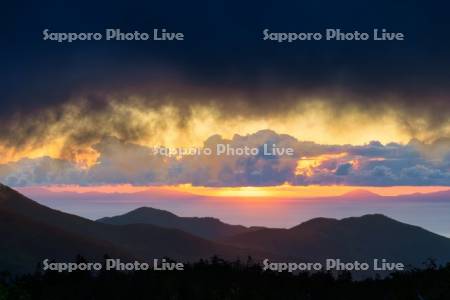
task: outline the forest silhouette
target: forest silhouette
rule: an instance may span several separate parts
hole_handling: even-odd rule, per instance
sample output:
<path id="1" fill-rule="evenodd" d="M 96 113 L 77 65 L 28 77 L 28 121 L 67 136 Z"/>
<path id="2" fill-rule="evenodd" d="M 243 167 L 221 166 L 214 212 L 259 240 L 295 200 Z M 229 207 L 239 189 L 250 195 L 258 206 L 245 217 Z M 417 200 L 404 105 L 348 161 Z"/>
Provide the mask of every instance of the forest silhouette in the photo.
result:
<path id="1" fill-rule="evenodd" d="M 284 272 L 265 271 L 251 260 L 228 262 L 217 257 L 206 260 L 201 260 L 196 263 L 185 264 L 185 271 L 156 271 L 152 270 L 131 272 L 109 271 L 87 272 L 89 271 L 61 272 L 51 271 L 43 272 L 40 265 L 34 274 L 15 276 L 3 272 L 0 278 L 0 300 L 15 299 L 63 299 L 67 300 L 74 299 L 287 299 L 425 299 L 429 300 L 450 299 L 450 264 L 439 266 L 430 261 L 425 268 L 393 273 L 386 277 L 377 276 L 362 280 L 354 280 L 349 272 L 334 274 L 329 272 L 299 273 L 295 274 Z M 85 262 L 83 258 L 78 256 L 76 262 Z"/>

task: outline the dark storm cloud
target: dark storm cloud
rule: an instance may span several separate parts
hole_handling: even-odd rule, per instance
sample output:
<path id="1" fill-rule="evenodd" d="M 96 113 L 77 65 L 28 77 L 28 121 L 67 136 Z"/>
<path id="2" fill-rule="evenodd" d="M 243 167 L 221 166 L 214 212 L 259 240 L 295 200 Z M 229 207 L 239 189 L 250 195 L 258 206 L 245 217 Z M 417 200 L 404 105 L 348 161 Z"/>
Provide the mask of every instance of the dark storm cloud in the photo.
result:
<path id="1" fill-rule="evenodd" d="M 382 1 L 367 3 L 356 1 L 339 2 L 333 1 L 235 3 L 222 1 L 171 2 L 161 1 L 140 1 L 133 3 L 72 2 L 63 4 L 57 1 L 53 3 L 31 3 L 26 6 L 16 2 L 4 3 L 2 26 L 2 79 L 0 83 L 0 119 L 2 123 L 0 138 L 11 144 L 29 143 L 29 139 L 43 137 L 49 129 L 44 125 L 59 121 L 65 112 L 61 105 L 71 101 L 77 105 L 82 98 L 85 115 L 92 115 L 109 110 L 109 96 L 113 95 L 125 102 L 130 100 L 129 95 L 142 95 L 146 106 L 157 107 L 170 102 L 178 106 L 181 118 L 189 118 L 188 106 L 196 103 L 217 105 L 226 117 L 239 114 L 264 116 L 284 112 L 299 101 L 315 97 L 323 98 L 339 117 L 350 106 L 378 116 L 388 108 L 401 112 L 399 121 L 414 135 L 418 125 L 413 122 L 416 118 L 424 118 L 426 130 L 440 131 L 449 122 L 450 110 L 449 87 L 450 71 L 448 6 L 445 2 L 428 3 L 421 1 L 400 2 Z M 274 31 L 322 31 L 326 28 L 340 28 L 345 31 L 371 31 L 375 27 L 406 33 L 406 42 L 299 42 L 292 44 L 280 44 L 261 40 L 262 32 L 266 27 Z M 186 41 L 165 43 L 147 42 L 77 42 L 70 44 L 60 44 L 42 40 L 42 30 L 46 28 L 59 32 L 100 32 L 111 27 L 129 31 L 151 31 L 154 27 L 185 32 Z M 126 124 L 117 124 L 117 129 L 123 131 L 122 136 L 139 133 L 136 128 L 128 128 Z M 82 132 L 73 138 L 84 142 L 89 133 Z"/>

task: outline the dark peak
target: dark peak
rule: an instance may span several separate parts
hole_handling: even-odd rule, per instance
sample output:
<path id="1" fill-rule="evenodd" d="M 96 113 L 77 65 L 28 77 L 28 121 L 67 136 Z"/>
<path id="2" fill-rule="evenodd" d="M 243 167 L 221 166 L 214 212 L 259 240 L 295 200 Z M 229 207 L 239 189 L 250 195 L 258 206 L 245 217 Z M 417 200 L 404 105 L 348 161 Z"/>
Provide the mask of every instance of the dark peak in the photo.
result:
<path id="1" fill-rule="evenodd" d="M 327 218 L 320 217 L 311 219 L 296 226 L 290 229 L 307 228 L 312 228 L 316 229 L 333 225 L 347 223 L 387 223 L 398 222 L 382 214 L 368 214 L 358 217 L 350 217 L 341 219 Z"/>
<path id="2" fill-rule="evenodd" d="M 0 197 L 3 196 L 21 196 L 25 197 L 24 196 L 20 194 L 20 193 L 13 189 L 7 186 L 0 183 Z"/>
<path id="3" fill-rule="evenodd" d="M 171 212 L 164 210 L 154 208 L 150 207 L 141 207 L 124 214 L 124 216 L 136 215 L 134 216 L 151 217 L 160 216 L 182 219 L 186 219 L 204 221 L 220 223 L 222 223 L 219 219 L 212 217 L 181 217 Z"/>
<path id="4" fill-rule="evenodd" d="M 141 207 L 124 214 L 127 215 L 163 215 L 175 217 L 179 217 L 178 216 L 168 211 L 163 210 L 150 207 Z"/>
<path id="5" fill-rule="evenodd" d="M 11 189 L 5 185 L 4 186 L 1 182 L 0 184 L 0 191 L 5 191 Z"/>
<path id="6" fill-rule="evenodd" d="M 382 214 L 367 214 L 359 217 L 351 217 L 342 219 L 341 221 L 396 221 Z"/>
<path id="7" fill-rule="evenodd" d="M 341 220 L 340 221 L 341 224 L 345 224 L 357 227 L 360 226 L 391 226 L 392 229 L 398 225 L 405 225 L 405 223 L 403 223 L 394 219 L 388 217 L 382 214 L 368 214 L 358 217 L 353 217 L 345 218 Z"/>
<path id="8" fill-rule="evenodd" d="M 339 222 L 339 220 L 333 218 L 317 217 L 319 218 L 314 218 L 304 222 L 298 225 L 291 228 L 289 229 L 294 230 L 300 228 L 307 228 L 305 227 L 311 228 L 315 228 L 319 227 L 326 226 Z"/>
<path id="9" fill-rule="evenodd" d="M 363 189 L 357 189 L 346 193 L 342 195 L 342 197 L 353 198 L 366 198 L 383 197 L 373 192 L 368 191 Z"/>

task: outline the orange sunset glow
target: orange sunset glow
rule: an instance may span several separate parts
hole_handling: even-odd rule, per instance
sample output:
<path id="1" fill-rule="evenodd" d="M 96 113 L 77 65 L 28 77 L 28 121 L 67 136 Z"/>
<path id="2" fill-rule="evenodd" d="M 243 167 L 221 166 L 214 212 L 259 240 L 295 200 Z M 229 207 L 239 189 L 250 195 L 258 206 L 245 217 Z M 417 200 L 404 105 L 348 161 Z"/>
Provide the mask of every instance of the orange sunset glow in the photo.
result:
<path id="1" fill-rule="evenodd" d="M 319 166 L 324 162 L 331 159 L 336 159 L 344 157 L 348 155 L 348 153 L 343 152 L 345 153 L 331 154 L 326 154 L 317 156 L 309 157 L 303 157 L 297 162 L 297 166 L 295 171 L 295 175 L 301 175 L 309 177 L 313 175 L 314 173 L 314 168 L 318 167 Z"/>
<path id="2" fill-rule="evenodd" d="M 125 194 L 141 192 L 152 192 L 156 194 L 161 193 L 173 192 L 206 197 L 219 197 L 252 198 L 260 197 L 267 198 L 308 198 L 338 196 L 356 190 L 365 190 L 383 196 L 390 196 L 405 195 L 417 193 L 429 193 L 449 190 L 449 188 L 444 186 L 394 186 L 390 187 L 350 186 L 295 186 L 287 185 L 259 187 L 207 187 L 193 186 L 189 184 L 172 186 L 134 186 L 128 185 L 89 186 L 55 186 L 43 187 L 51 192 L 68 192 L 87 193 L 91 192 L 106 193 L 121 193 Z"/>

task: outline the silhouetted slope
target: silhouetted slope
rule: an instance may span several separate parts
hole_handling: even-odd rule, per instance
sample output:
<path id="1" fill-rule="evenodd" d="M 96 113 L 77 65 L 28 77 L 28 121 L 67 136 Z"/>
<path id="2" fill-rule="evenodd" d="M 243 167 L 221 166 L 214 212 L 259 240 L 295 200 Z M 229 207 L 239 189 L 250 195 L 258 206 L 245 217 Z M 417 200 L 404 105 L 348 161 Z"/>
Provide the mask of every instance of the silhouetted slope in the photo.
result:
<path id="1" fill-rule="evenodd" d="M 450 262 L 450 239 L 435 234 L 418 227 L 402 223 L 381 215 L 366 215 L 361 217 L 348 218 L 340 220 L 323 218 L 313 219 L 290 229 L 263 229 L 258 231 L 237 235 L 225 241 L 231 245 L 256 249 L 262 249 L 283 256 L 297 259 L 321 261 L 327 258 L 339 258 L 350 261 L 357 260 L 371 260 L 375 258 L 384 258 L 399 262 L 418 265 L 430 258 L 436 259 L 440 262 Z"/>
<path id="2" fill-rule="evenodd" d="M 76 253 L 89 257 L 98 257 L 106 253 L 112 256 L 131 257 L 143 260 L 165 257 L 186 261 L 192 261 L 217 255 L 226 259 L 245 258 L 250 254 L 257 260 L 263 257 L 307 261 L 321 261 L 327 258 L 338 258 L 348 261 L 370 261 L 375 258 L 384 258 L 397 262 L 418 265 L 431 257 L 441 262 L 450 262 L 450 240 L 417 227 L 395 221 L 382 215 L 368 215 L 356 218 L 347 218 L 342 220 L 319 218 L 308 221 L 290 229 L 260 229 L 238 234 L 223 240 L 229 245 L 203 239 L 176 229 L 169 229 L 147 224 L 112 225 L 92 221 L 45 207 L 27 198 L 7 187 L 0 185 L 0 232 L 2 240 L 0 248 L 0 269 L 8 268 L 12 271 L 34 268 L 36 262 L 43 258 L 68 259 L 72 260 Z M 181 218 L 162 211 L 155 211 L 164 220 Z M 148 216 L 148 209 L 131 212 L 139 217 Z M 203 222 L 212 220 L 201 218 Z M 218 224 L 216 219 L 212 224 Z M 150 210 L 153 215 L 155 210 Z"/>
<path id="3" fill-rule="evenodd" d="M 139 224 L 119 226 L 99 223 L 51 209 L 41 205 L 27 198 L 7 187 L 0 185 L 0 212 L 6 216 L 11 216 L 15 219 L 3 224 L 5 229 L 3 239 L 15 240 L 17 254 L 33 252 L 35 248 L 26 249 L 30 244 L 39 243 L 34 238 L 45 231 L 47 235 L 41 235 L 49 244 L 40 250 L 36 249 L 37 253 L 47 254 L 45 250 L 53 247 L 55 251 L 49 251 L 47 256 L 60 253 L 57 257 L 73 258 L 72 254 L 78 249 L 89 249 L 91 244 L 106 245 L 93 253 L 105 250 L 112 249 L 104 253 L 117 254 L 116 248 L 139 259 L 149 260 L 155 258 L 168 257 L 180 260 L 195 260 L 218 255 L 225 258 L 234 259 L 239 256 L 245 258 L 249 251 L 233 248 L 199 238 L 175 229 L 168 229 L 146 224 Z M 64 244 L 77 245 L 72 252 L 63 247 L 57 248 Z M 53 244 L 51 238 L 54 231 L 60 235 L 60 241 L 56 238 Z M 16 260 L 17 264 L 26 264 L 26 261 Z M 16 228 L 20 229 L 20 234 L 14 232 Z M 4 246 L 3 250 L 7 251 L 8 246 Z M 89 254 L 91 250 L 83 252 L 79 252 Z M 83 243 L 79 240 L 82 236 Z M 16 263 L 11 259 L 12 264 Z"/>
<path id="4" fill-rule="evenodd" d="M 195 217 L 180 217 L 170 212 L 165 211 L 148 207 L 142 207 L 125 214 L 113 217 L 108 217 L 97 220 L 98 222 L 117 225 L 136 224 L 152 224 L 160 227 L 178 229 L 206 239 L 214 240 L 218 240 L 242 233 L 255 230 L 254 229 L 238 225 L 231 225 L 224 223 L 217 219 L 208 217 L 199 218 Z"/>
<path id="5" fill-rule="evenodd" d="M 58 260 L 73 260 L 78 254 L 88 259 L 101 260 L 105 254 L 122 259 L 129 260 L 132 256 L 108 242 L 95 240 L 78 234 L 73 234 L 55 227 L 38 222 L 31 221 L 21 216 L 0 210 L 0 234 L 1 238 L 0 249 L 0 269 L 18 272 L 31 272 L 37 267 L 37 263 L 47 258 Z"/>

